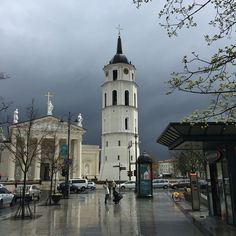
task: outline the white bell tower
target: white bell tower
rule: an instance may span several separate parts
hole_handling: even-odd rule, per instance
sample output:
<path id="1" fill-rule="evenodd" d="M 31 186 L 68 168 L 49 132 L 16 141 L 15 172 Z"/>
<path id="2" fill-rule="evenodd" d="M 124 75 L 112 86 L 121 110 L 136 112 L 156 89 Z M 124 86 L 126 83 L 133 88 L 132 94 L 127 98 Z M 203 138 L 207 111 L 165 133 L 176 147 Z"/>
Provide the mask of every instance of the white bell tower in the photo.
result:
<path id="1" fill-rule="evenodd" d="M 134 175 L 135 163 L 136 159 L 139 155 L 138 128 L 138 114 L 137 91 L 137 85 L 135 81 L 135 66 L 131 64 L 123 53 L 121 39 L 119 34 L 117 45 L 117 52 L 108 65 L 105 65 L 103 69 L 105 74 L 105 80 L 102 86 L 102 146 L 101 157 L 100 180 L 120 180 L 124 180 L 135 179 L 135 176 L 129 177 L 127 171 L 131 170 Z M 113 166 L 120 166 L 126 169 L 119 172 L 119 167 L 115 167 Z"/>

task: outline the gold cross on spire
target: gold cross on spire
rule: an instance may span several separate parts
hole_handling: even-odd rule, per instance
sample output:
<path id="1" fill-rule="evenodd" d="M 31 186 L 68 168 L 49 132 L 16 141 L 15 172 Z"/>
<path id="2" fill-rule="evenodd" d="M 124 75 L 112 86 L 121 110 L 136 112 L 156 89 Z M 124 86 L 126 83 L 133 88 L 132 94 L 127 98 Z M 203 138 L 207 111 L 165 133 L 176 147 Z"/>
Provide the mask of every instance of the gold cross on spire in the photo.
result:
<path id="1" fill-rule="evenodd" d="M 118 36 L 120 36 L 120 31 L 124 29 L 120 27 L 120 23 L 117 28 L 116 26 L 116 28 L 118 31 Z"/>

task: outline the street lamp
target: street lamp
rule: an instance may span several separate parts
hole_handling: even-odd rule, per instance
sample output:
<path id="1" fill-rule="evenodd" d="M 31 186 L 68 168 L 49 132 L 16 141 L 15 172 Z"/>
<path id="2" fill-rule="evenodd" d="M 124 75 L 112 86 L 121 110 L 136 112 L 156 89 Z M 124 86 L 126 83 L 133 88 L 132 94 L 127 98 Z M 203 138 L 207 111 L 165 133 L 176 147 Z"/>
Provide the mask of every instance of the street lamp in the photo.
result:
<path id="1" fill-rule="evenodd" d="M 66 181 L 67 191 L 67 196 L 69 199 L 70 195 L 70 190 L 69 177 L 69 173 L 70 167 L 69 169 L 70 155 L 70 133 L 71 117 L 70 113 L 69 111 L 68 118 L 68 138 L 67 136 L 68 140 L 68 146 L 67 157 L 67 161 L 66 170 L 67 168 L 66 175 L 66 179 L 65 183 Z"/>
<path id="2" fill-rule="evenodd" d="M 135 140 L 135 171 L 136 175 L 135 178 L 136 176 L 135 180 L 136 184 L 135 182 L 135 192 L 137 192 L 137 140 L 138 136 L 136 132 L 136 127 L 135 130 L 135 136 L 134 134 Z"/>
<path id="3" fill-rule="evenodd" d="M 70 140 L 71 124 L 71 114 L 69 111 L 68 116 L 68 124 L 67 141 L 67 156 L 65 161 L 66 165 L 66 169 L 65 184 L 66 188 L 67 192 L 66 190 L 66 196 L 64 197 L 69 198 L 70 196 L 70 183 L 69 185 L 70 167 L 69 169 L 70 165 Z M 76 122 L 78 122 L 77 118 L 75 121 Z M 63 120 L 60 121 L 63 122 Z"/>
<path id="4" fill-rule="evenodd" d="M 131 166 L 130 153 L 130 149 L 132 146 L 132 141 L 131 141 L 128 146 L 129 154 L 129 180 L 131 180 Z"/>

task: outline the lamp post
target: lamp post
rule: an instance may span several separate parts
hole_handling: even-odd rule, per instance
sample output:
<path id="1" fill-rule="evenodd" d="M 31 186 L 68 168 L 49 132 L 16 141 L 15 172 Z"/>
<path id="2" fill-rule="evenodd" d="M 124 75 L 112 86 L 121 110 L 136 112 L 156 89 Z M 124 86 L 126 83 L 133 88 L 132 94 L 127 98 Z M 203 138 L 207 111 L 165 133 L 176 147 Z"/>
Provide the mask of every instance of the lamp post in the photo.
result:
<path id="1" fill-rule="evenodd" d="M 136 181 L 135 186 L 135 192 L 137 192 L 137 140 L 138 136 L 136 132 L 136 127 L 135 130 L 135 137 L 134 135 L 135 139 L 135 170 L 136 174 L 135 178 L 136 176 L 135 183 Z"/>
<path id="2" fill-rule="evenodd" d="M 66 188 L 65 197 L 68 198 L 70 197 L 70 185 L 69 181 L 70 173 L 70 162 L 71 164 L 70 155 L 70 141 L 71 125 L 71 114 L 69 111 L 68 116 L 68 121 L 67 125 L 68 123 L 67 130 L 67 151 L 65 160 L 64 164 L 65 163 L 66 174 L 65 175 L 65 186 Z M 76 122 L 78 122 L 77 118 L 75 121 Z M 60 121 L 63 122 L 63 120 Z"/>
<path id="3" fill-rule="evenodd" d="M 130 149 L 132 146 L 132 140 L 128 146 L 129 158 L 129 180 L 131 180 L 131 166 L 130 153 Z"/>
<path id="4" fill-rule="evenodd" d="M 70 167 L 69 169 L 70 157 L 70 131 L 71 119 L 71 115 L 69 111 L 68 118 L 68 138 L 67 136 L 68 140 L 67 139 L 68 143 L 68 148 L 67 155 L 67 159 L 66 170 L 67 168 L 66 175 L 66 182 L 65 180 L 66 184 L 67 194 L 66 194 L 69 199 L 70 195 L 70 188 L 69 179 L 69 175 Z"/>

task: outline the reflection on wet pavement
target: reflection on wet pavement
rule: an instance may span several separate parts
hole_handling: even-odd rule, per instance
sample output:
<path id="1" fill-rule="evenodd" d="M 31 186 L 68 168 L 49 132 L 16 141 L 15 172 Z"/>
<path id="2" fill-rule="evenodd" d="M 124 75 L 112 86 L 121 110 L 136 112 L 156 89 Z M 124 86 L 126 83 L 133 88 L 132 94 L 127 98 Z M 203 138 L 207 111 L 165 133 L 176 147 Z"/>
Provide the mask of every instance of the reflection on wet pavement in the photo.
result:
<path id="1" fill-rule="evenodd" d="M 98 191 L 85 194 L 73 194 L 69 200 L 61 200 L 61 205 L 57 206 L 37 206 L 37 215 L 42 216 L 32 220 L 15 220 L 11 218 L 0 221 L 0 235 L 16 236 L 23 235 L 53 235 L 57 236 L 66 235 L 116 235 L 158 235 L 162 236 L 181 235 L 195 236 L 202 235 L 200 231 L 194 226 L 174 204 L 165 192 L 156 192 L 153 199 L 136 199 L 134 192 L 125 192 L 120 204 L 114 205 L 111 199 L 106 206 L 104 203 L 104 196 L 103 191 Z"/>

